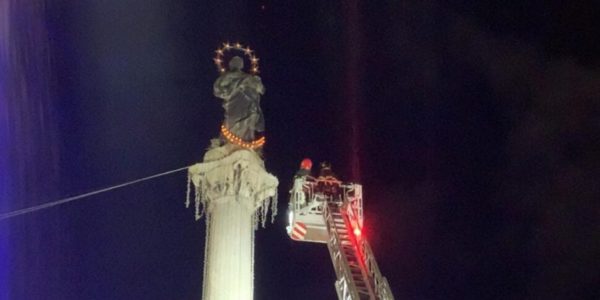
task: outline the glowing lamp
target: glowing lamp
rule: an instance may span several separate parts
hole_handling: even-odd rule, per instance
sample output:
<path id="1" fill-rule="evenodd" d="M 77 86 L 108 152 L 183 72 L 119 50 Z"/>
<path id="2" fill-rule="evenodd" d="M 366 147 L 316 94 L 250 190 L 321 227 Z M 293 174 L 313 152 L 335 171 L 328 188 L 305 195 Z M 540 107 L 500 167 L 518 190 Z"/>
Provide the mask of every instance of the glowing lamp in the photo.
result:
<path id="1" fill-rule="evenodd" d="M 361 230 L 359 228 L 355 228 L 354 231 L 355 236 L 357 236 L 357 237 L 361 235 Z"/>

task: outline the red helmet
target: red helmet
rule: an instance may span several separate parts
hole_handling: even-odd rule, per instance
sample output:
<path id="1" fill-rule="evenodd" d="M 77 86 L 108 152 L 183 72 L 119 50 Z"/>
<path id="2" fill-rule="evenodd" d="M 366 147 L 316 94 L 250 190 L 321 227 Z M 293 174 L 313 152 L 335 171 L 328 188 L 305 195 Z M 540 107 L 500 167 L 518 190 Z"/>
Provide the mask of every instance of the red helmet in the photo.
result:
<path id="1" fill-rule="evenodd" d="M 300 165 L 300 169 L 307 170 L 311 170 L 312 166 L 312 161 L 308 158 L 306 158 L 302 160 Z"/>

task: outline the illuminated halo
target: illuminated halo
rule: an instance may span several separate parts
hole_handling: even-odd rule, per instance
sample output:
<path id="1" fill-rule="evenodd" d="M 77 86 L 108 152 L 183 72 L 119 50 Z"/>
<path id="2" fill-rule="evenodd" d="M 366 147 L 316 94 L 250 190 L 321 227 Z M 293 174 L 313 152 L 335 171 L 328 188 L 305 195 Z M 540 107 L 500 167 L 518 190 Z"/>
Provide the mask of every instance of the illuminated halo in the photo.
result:
<path id="1" fill-rule="evenodd" d="M 239 146 L 243 148 L 252 149 L 256 149 L 261 147 L 265 144 L 266 140 L 264 136 L 256 140 L 249 142 L 247 142 L 242 139 L 234 134 L 225 127 L 227 126 L 221 125 L 221 134 L 231 143 Z"/>
<path id="2" fill-rule="evenodd" d="M 250 60 L 251 64 L 250 73 L 254 75 L 259 74 L 259 65 L 258 63 L 259 59 L 254 54 L 254 50 L 247 46 L 246 47 L 239 43 L 232 44 L 228 43 L 223 43 L 223 46 L 215 51 L 216 55 L 214 59 L 213 59 L 216 66 L 219 72 L 222 73 L 226 71 L 226 69 L 223 64 L 224 60 L 224 53 L 232 50 L 242 51 L 246 57 Z"/>

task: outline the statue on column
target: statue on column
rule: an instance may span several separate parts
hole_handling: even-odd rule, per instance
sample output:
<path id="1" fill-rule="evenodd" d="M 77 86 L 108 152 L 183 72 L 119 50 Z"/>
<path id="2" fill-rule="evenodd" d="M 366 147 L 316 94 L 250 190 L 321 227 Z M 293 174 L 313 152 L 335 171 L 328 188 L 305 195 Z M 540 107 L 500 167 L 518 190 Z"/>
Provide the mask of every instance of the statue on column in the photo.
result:
<path id="1" fill-rule="evenodd" d="M 224 71 L 215 82 L 213 87 L 214 95 L 219 98 L 223 99 L 224 117 L 224 123 L 222 128 L 222 132 L 228 142 L 232 142 L 241 146 L 248 145 L 255 145 L 257 133 L 262 133 L 264 130 L 264 120 L 260 104 L 260 98 L 264 93 L 265 89 L 261 81 L 260 77 L 243 72 L 244 63 L 242 57 L 235 56 L 229 61 L 228 70 Z"/>
<path id="2" fill-rule="evenodd" d="M 258 59 L 249 47 L 244 47 L 239 43 L 234 44 L 224 43 L 222 47 L 217 49 L 214 61 L 220 74 L 213 87 L 214 95 L 222 100 L 225 118 L 221 128 L 221 137 L 212 140 L 201 162 L 189 167 L 186 206 L 191 206 L 191 184 L 194 186 L 194 204 L 196 221 L 206 214 L 205 256 L 202 300 L 252 300 L 254 293 L 254 248 L 255 236 L 254 231 L 261 223 L 264 228 L 270 209 L 272 223 L 277 210 L 277 193 L 278 181 L 276 177 L 266 171 L 261 155 L 261 150 L 265 142 L 265 136 L 259 133 L 264 132 L 264 121 L 260 105 L 260 97 L 265 91 L 260 79 L 257 75 L 259 69 Z M 244 61 L 236 56 L 230 60 L 227 69 L 223 64 L 225 52 L 232 50 L 243 53 L 250 63 L 249 74 L 243 71 Z"/>

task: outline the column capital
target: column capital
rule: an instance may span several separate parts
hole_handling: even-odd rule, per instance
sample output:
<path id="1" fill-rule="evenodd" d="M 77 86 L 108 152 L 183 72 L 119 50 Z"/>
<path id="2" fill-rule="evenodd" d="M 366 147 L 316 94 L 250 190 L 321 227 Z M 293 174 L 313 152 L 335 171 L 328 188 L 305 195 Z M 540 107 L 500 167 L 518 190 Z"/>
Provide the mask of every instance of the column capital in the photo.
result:
<path id="1" fill-rule="evenodd" d="M 270 200 L 277 196 L 278 179 L 265 170 L 263 161 L 257 153 L 252 150 L 231 148 L 227 146 L 212 148 L 205 154 L 204 162 L 193 165 L 188 170 L 188 175 L 195 188 L 196 196 L 197 219 L 202 214 L 198 211 L 201 205 L 209 215 L 214 206 L 221 202 L 228 201 L 237 201 L 246 206 L 249 212 L 253 213 L 258 209 L 267 210 Z M 266 217 L 266 211 L 262 211 L 262 215 Z M 271 207 L 276 209 L 276 203 Z"/>

